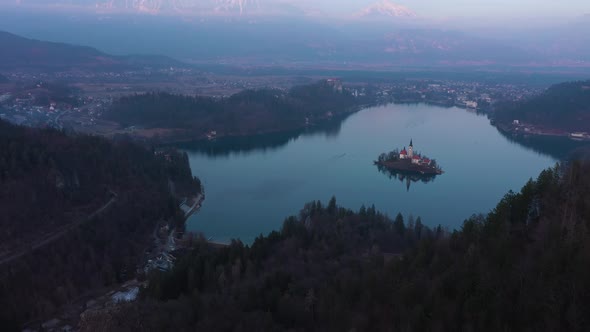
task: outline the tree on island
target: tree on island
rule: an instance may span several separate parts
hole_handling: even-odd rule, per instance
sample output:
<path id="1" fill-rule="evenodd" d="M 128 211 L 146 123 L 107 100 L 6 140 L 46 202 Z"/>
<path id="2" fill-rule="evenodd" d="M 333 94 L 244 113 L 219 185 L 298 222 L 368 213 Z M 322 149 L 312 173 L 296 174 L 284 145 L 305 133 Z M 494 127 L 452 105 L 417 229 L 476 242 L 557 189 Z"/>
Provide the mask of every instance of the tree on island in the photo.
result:
<path id="1" fill-rule="evenodd" d="M 388 162 L 395 161 L 399 160 L 399 155 L 400 153 L 398 149 L 396 149 L 388 153 L 384 153 L 380 154 L 378 158 L 378 162 Z"/>

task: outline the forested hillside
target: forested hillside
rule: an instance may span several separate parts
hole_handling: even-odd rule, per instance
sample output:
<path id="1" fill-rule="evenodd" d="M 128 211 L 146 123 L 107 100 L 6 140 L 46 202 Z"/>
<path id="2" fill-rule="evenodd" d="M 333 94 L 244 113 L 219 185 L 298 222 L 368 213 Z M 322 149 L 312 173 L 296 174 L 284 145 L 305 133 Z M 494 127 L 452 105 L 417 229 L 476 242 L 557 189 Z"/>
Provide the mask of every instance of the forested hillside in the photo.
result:
<path id="1" fill-rule="evenodd" d="M 346 91 L 339 91 L 333 84 L 323 81 L 312 85 L 295 87 L 287 92 L 272 89 L 256 90 L 246 90 L 227 98 L 218 99 L 207 97 L 198 97 L 174 95 L 166 93 L 152 93 L 124 97 L 116 101 L 106 114 L 106 118 L 120 123 L 124 126 L 138 126 L 150 128 L 165 128 L 184 129 L 195 135 L 202 135 L 215 130 L 219 136 L 235 136 L 275 132 L 302 128 L 308 124 L 312 125 L 327 119 L 353 111 L 364 100 L 354 97 Z"/>
<path id="2" fill-rule="evenodd" d="M 580 81 L 559 84 L 551 87 L 542 94 L 529 100 L 500 105 L 494 115 L 496 120 L 502 123 L 510 123 L 514 120 L 518 120 L 521 122 L 536 125 L 545 128 L 551 128 L 569 131 L 590 131 L 590 81 Z"/>
<path id="3" fill-rule="evenodd" d="M 56 130 L 43 130 L 19 127 L 0 121 L 0 269 L 0 323 L 9 330 L 29 320 L 53 314 L 57 308 L 90 290 L 124 281 L 133 276 L 140 258 L 151 239 L 151 235 L 157 223 L 184 223 L 183 215 L 178 206 L 178 200 L 169 192 L 169 181 L 182 183 L 184 190 L 200 191 L 200 182 L 192 177 L 186 155 L 174 154 L 167 158 L 156 156 L 153 152 L 126 142 L 113 143 L 100 138 L 87 136 L 69 136 Z"/>
<path id="4" fill-rule="evenodd" d="M 213 249 L 204 243 L 178 264 L 173 272 L 153 275 L 142 301 L 106 310 L 86 313 L 82 321 L 82 330 L 89 331 L 99 328 L 107 330 L 294 331 L 518 331 L 526 330 L 583 331 L 589 327 L 590 299 L 586 291 L 590 288 L 590 224 L 590 164 L 575 163 L 569 167 L 550 169 L 541 173 L 537 180 L 528 182 L 519 193 L 509 192 L 487 216 L 475 216 L 464 222 L 463 227 L 450 233 L 425 227 L 419 219 L 397 217 L 393 221 L 370 208 L 355 212 L 337 207 L 334 199 L 326 207 L 318 202 L 308 204 L 297 218 L 287 218 L 281 231 L 259 238 L 249 247 L 236 242 L 226 249 Z"/>
<path id="5" fill-rule="evenodd" d="M 114 70 L 137 69 L 145 66 L 156 67 L 165 67 L 174 66 L 185 67 L 186 65 L 165 56 L 147 56 L 143 55 L 125 56 L 115 56 L 104 53 L 94 48 L 84 46 L 61 43 L 50 42 L 26 38 L 4 31 L 0 31 L 0 43 L 3 47 L 0 56 L 0 67 L 7 70 L 22 69 L 65 70 L 93 70 L 97 69 L 104 70 Z"/>

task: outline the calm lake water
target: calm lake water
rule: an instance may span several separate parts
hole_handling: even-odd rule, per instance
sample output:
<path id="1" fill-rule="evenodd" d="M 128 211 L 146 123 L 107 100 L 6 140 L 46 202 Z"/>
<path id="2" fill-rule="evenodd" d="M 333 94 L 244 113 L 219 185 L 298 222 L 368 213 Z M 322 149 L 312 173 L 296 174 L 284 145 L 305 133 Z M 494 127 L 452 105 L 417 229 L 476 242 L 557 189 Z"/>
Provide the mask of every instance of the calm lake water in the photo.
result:
<path id="1" fill-rule="evenodd" d="M 338 126 L 323 133 L 308 133 L 295 138 L 281 137 L 258 138 L 257 141 L 217 142 L 202 146 L 187 148 L 193 173 L 201 179 L 205 187 L 206 199 L 201 211 L 191 217 L 186 229 L 203 232 L 206 236 L 222 242 L 237 238 L 249 244 L 256 236 L 280 229 L 284 219 L 290 215 L 297 215 L 305 203 L 314 200 L 322 200 L 325 204 L 334 194 L 339 205 L 356 210 L 363 205 L 369 206 L 374 204 L 377 209 L 394 217 L 398 213 L 422 217 L 424 223 L 433 226 L 440 225 L 457 228 L 473 213 L 488 213 L 509 190 L 518 191 L 530 177 L 536 178 L 540 171 L 555 164 L 557 160 L 533 151 L 507 139 L 491 126 L 487 118 L 458 108 L 446 108 L 424 105 L 392 105 L 364 109 L 349 117 Z M 413 181 L 408 189 L 406 181 L 401 181 L 378 171 L 373 162 L 380 153 L 407 146 L 413 138 L 414 149 L 436 160 L 446 173 L 427 183 Z"/>

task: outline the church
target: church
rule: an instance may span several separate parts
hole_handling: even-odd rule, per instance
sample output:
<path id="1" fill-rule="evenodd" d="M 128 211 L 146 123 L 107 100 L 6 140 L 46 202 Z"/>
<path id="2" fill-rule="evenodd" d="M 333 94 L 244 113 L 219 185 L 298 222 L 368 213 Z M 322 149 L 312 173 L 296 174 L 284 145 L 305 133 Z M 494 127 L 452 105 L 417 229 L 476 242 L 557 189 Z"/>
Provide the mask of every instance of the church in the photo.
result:
<path id="1" fill-rule="evenodd" d="M 401 151 L 399 155 L 399 159 L 404 160 L 409 159 L 414 164 L 425 165 L 429 165 L 431 164 L 431 160 L 425 157 L 423 158 L 418 154 L 414 154 L 413 146 L 413 142 L 411 139 L 408 149 L 404 147 Z"/>

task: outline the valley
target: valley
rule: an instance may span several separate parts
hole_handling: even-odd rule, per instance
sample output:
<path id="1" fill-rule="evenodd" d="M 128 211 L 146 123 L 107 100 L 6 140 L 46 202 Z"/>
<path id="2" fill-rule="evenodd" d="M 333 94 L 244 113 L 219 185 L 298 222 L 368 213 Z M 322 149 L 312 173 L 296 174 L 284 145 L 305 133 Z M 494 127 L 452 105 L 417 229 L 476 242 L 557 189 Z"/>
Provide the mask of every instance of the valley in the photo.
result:
<path id="1" fill-rule="evenodd" d="M 583 3 L 542 0 L 514 2 L 351 0 L 300 1 L 282 0 L 0 0 L 0 289 L 0 331 L 167 331 L 587 331 L 590 244 L 590 80 L 590 18 Z"/>

